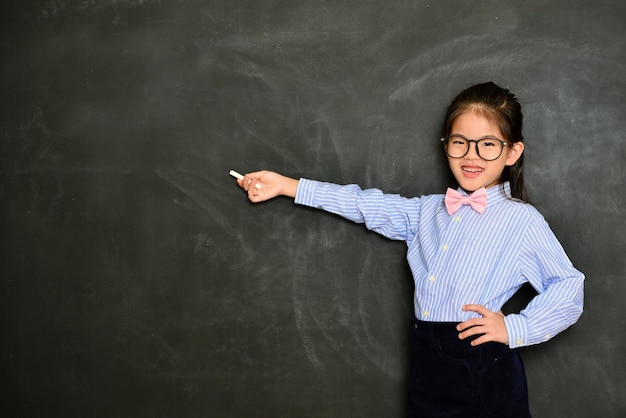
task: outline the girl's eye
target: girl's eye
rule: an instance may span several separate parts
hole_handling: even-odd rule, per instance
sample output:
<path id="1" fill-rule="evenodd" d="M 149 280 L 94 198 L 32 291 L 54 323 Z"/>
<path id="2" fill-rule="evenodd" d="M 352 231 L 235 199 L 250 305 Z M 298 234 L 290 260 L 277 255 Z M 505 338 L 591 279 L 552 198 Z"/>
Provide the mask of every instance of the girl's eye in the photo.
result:
<path id="1" fill-rule="evenodd" d="M 466 145 L 466 141 L 464 138 L 458 137 L 451 137 L 449 138 L 449 142 L 451 145 L 462 146 L 460 145 L 464 146 Z"/>
<path id="2" fill-rule="evenodd" d="M 484 139 L 480 141 L 482 146 L 483 147 L 487 148 L 490 147 L 494 147 L 497 145 L 497 141 L 495 140 L 488 139 Z"/>

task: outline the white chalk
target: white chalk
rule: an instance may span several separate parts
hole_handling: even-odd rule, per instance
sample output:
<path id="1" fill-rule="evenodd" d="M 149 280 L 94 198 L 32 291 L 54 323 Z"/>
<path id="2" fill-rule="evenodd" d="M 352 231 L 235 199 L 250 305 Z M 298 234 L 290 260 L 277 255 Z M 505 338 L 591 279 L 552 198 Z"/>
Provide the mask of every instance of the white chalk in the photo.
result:
<path id="1" fill-rule="evenodd" d="M 240 180 L 243 180 L 244 176 L 236 171 L 234 170 L 230 170 L 229 174 L 233 177 L 234 177 Z M 255 187 L 260 190 L 262 187 L 258 182 L 257 184 L 256 182 Z"/>

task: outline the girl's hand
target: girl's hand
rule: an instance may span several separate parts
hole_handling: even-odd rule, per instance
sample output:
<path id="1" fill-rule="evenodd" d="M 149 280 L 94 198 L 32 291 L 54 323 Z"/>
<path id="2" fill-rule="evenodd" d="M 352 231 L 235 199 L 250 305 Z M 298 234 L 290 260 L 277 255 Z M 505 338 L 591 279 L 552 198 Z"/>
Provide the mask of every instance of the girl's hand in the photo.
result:
<path id="1" fill-rule="evenodd" d="M 254 203 L 265 201 L 280 195 L 295 197 L 298 184 L 298 180 L 283 176 L 277 173 L 269 171 L 259 171 L 245 174 L 243 180 L 237 180 L 238 185 L 244 189 L 248 194 L 249 200 Z M 255 186 L 258 184 L 260 187 Z"/>
<path id="2" fill-rule="evenodd" d="M 493 312 L 481 305 L 475 304 L 469 304 L 462 307 L 462 311 L 472 311 L 477 313 L 483 317 L 479 318 L 472 318 L 457 325 L 457 330 L 460 331 L 459 338 L 464 339 L 476 335 L 482 335 L 471 342 L 472 347 L 488 342 L 496 342 L 508 344 L 508 335 L 503 312 Z"/>

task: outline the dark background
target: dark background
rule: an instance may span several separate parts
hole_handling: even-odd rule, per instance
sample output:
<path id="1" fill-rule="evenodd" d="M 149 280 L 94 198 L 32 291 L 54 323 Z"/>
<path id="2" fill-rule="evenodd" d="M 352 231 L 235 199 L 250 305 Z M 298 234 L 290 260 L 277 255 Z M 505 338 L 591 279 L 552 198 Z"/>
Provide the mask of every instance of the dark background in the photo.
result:
<path id="1" fill-rule="evenodd" d="M 0 159 L 0 285 L 2 416 L 53 417 L 399 417 L 403 415 L 408 353 L 407 326 L 412 307 L 412 284 L 402 243 L 388 241 L 356 225 L 280 198 L 254 207 L 227 172 L 268 168 L 290 175 L 378 188 L 407 196 L 443 192 L 449 179 L 437 136 L 445 107 L 457 92 L 474 83 L 492 80 L 517 94 L 525 112 L 526 174 L 533 203 L 547 218 L 575 265 L 587 275 L 585 312 L 577 324 L 548 343 L 521 350 L 527 369 L 534 417 L 626 417 L 626 382 L 624 301 L 626 297 L 624 182 L 626 98 L 626 4 L 623 0 L 440 1 L 102 0 L 3 1 L 1 9 Z"/>

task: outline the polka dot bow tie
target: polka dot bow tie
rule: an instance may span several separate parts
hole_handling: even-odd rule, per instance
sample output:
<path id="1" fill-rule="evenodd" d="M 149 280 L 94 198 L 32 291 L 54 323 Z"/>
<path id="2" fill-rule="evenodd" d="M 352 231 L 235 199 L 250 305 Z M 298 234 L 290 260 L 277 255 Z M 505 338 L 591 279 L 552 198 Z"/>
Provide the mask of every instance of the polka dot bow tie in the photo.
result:
<path id="1" fill-rule="evenodd" d="M 481 214 L 484 212 L 487 206 L 487 193 L 484 187 L 473 192 L 470 196 L 464 195 L 455 190 L 448 188 L 445 197 L 445 203 L 449 216 L 455 213 L 464 205 L 469 205 L 477 212 Z"/>

